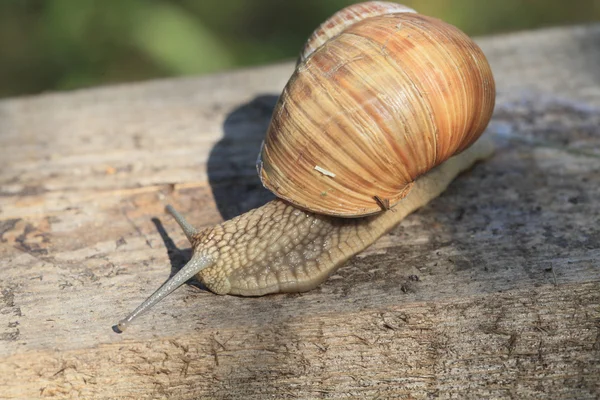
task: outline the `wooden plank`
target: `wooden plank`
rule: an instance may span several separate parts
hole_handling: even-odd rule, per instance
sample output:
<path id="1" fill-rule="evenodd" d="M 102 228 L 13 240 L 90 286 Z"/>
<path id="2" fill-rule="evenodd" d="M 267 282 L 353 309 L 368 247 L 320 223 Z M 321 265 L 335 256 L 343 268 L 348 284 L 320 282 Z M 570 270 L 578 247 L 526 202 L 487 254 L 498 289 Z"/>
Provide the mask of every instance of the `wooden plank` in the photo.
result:
<path id="1" fill-rule="evenodd" d="M 188 244 L 176 224 L 164 215 L 163 206 L 171 202 L 198 227 L 208 226 L 262 204 L 270 198 L 255 176 L 254 162 L 276 98 L 293 69 L 291 63 L 198 78 L 167 80 L 0 101 L 0 398 L 248 398 L 449 398 L 596 398 L 600 392 L 600 203 L 600 26 L 553 29 L 480 39 L 495 72 L 499 90 L 498 105 L 488 134 L 495 136 L 500 147 L 495 157 L 459 178 L 442 197 L 413 215 L 317 289 L 303 294 L 245 298 L 213 295 L 190 285 L 179 290 L 121 336 L 110 328 L 189 258 Z"/>

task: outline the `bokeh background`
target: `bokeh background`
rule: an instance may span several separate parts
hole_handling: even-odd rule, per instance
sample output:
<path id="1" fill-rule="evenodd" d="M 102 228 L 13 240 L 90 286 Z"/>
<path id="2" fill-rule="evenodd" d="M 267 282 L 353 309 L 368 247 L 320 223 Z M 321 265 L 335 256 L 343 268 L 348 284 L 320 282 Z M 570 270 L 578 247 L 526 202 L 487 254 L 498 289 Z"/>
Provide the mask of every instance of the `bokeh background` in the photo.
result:
<path id="1" fill-rule="evenodd" d="M 87 87 L 119 82 L 137 81 L 161 77 L 204 74 L 234 68 L 257 65 L 295 58 L 305 40 L 315 27 L 336 11 L 357 1 L 338 0 L 30 0 L 0 0 L 0 97 L 14 96 Z M 600 20 L 600 0 L 403 0 L 403 4 L 409 5 L 422 13 L 440 18 L 457 26 L 470 35 L 481 35 L 560 25 L 566 25 Z"/>

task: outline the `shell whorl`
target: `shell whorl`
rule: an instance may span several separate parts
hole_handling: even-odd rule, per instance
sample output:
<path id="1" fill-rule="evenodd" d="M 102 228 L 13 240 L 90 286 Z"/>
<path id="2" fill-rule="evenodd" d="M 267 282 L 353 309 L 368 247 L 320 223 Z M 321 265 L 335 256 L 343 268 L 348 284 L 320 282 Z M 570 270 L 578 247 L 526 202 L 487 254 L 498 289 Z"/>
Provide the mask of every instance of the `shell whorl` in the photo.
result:
<path id="1" fill-rule="evenodd" d="M 303 62 L 306 58 L 330 39 L 337 35 L 353 24 L 367 18 L 389 14 L 407 12 L 412 13 L 416 13 L 416 11 L 406 6 L 396 3 L 381 1 L 370 1 L 349 6 L 337 12 L 319 26 L 310 36 L 300 54 L 298 63 Z"/>

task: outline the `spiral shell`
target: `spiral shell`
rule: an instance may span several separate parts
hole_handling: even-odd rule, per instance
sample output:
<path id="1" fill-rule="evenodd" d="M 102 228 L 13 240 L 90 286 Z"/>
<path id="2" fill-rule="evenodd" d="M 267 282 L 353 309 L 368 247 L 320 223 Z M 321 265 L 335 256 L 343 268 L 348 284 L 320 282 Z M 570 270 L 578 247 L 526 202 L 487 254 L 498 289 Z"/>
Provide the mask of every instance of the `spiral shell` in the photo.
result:
<path id="1" fill-rule="evenodd" d="M 318 213 L 346 217 L 356 217 L 376 213 L 393 206 L 409 193 L 413 180 L 469 146 L 482 134 L 490 119 L 494 107 L 495 87 L 491 70 L 483 53 L 471 39 L 455 27 L 434 18 L 411 12 L 387 12 L 347 24 L 341 30 L 330 35 L 316 32 L 307 46 L 306 58 L 300 62 L 277 103 L 259 160 L 258 169 L 263 185 L 280 197 L 301 208 Z M 326 36 L 331 37 L 319 47 L 317 38 Z M 342 11 L 335 15 L 352 15 L 352 10 Z M 378 6 L 387 3 L 371 2 Z"/>
<path id="2" fill-rule="evenodd" d="M 372 1 L 368 2 L 355 4 L 338 11 L 316 29 L 307 41 L 299 57 L 299 62 L 302 62 L 312 53 L 330 39 L 340 33 L 348 27 L 359 21 L 372 17 L 395 13 L 408 12 L 415 13 L 416 11 L 406 6 L 396 3 L 380 1 Z"/>

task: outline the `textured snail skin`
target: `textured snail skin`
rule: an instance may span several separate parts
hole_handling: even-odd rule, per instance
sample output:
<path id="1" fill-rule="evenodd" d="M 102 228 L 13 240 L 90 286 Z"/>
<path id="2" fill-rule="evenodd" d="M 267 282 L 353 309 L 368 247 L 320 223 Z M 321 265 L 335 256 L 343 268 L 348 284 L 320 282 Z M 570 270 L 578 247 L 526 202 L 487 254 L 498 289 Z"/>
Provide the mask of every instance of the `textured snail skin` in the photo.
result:
<path id="1" fill-rule="evenodd" d="M 248 296 L 256 296 L 278 292 L 300 292 L 312 289 L 321 283 L 349 258 L 363 250 L 396 225 L 406 216 L 441 194 L 456 176 L 475 162 L 492 154 L 493 147 L 488 138 L 481 138 L 475 145 L 419 178 L 408 195 L 392 209 L 374 216 L 349 219 L 319 215 L 303 211 L 280 200 L 275 200 L 259 208 L 200 233 L 191 240 L 196 254 L 200 253 L 214 260 L 214 265 L 199 272 L 198 277 L 212 291 L 219 294 L 232 294 Z"/>
<path id="2" fill-rule="evenodd" d="M 169 206 L 167 210 L 175 217 L 192 244 L 193 256 L 183 268 L 124 319 L 115 326 L 117 331 L 124 332 L 131 322 L 195 275 L 214 293 L 250 296 L 257 296 L 279 292 L 300 292 L 313 289 L 351 257 L 368 247 L 408 215 L 441 194 L 459 173 L 469 168 L 475 163 L 492 155 L 494 146 L 490 138 L 482 137 L 474 145 L 438 166 L 419 178 L 408 195 L 392 209 L 373 216 L 352 219 L 327 216 L 306 212 L 278 199 L 226 222 L 199 232 L 186 222 L 184 218 Z"/>

